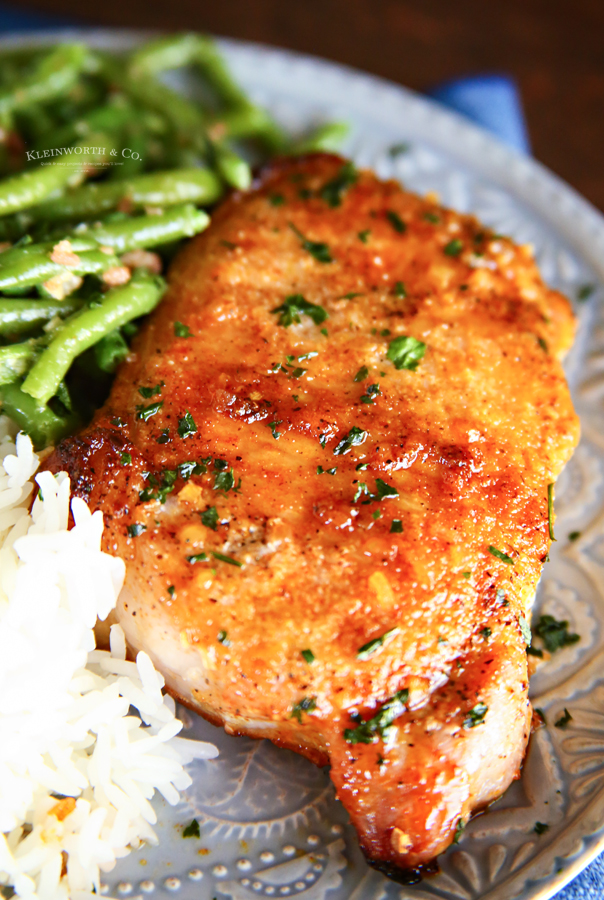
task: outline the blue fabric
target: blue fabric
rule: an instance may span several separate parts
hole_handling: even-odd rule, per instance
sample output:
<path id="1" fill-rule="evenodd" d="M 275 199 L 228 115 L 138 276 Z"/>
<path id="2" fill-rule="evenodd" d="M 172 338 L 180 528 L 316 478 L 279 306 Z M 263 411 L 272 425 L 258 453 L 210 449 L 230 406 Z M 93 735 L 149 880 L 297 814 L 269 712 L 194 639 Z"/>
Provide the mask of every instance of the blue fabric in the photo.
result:
<path id="1" fill-rule="evenodd" d="M 530 146 L 520 96 L 516 83 L 509 76 L 490 74 L 482 76 L 462 78 L 439 85 L 428 92 L 429 96 L 451 109 L 462 114 L 493 133 L 501 140 L 520 152 L 530 153 Z M 0 2 L 0 33 L 31 31 L 36 29 L 61 28 L 79 24 L 75 20 L 33 12 L 24 12 Z M 556 895 L 556 900 L 600 900 L 604 894 L 604 854 L 597 859 L 567 887 Z"/>
<path id="2" fill-rule="evenodd" d="M 429 96 L 450 108 L 462 114 L 493 133 L 503 141 L 515 149 L 530 154 L 530 145 L 520 97 L 517 85 L 511 77 L 505 75 L 489 74 L 480 76 L 462 78 L 446 82 L 436 86 L 428 92 Z"/>

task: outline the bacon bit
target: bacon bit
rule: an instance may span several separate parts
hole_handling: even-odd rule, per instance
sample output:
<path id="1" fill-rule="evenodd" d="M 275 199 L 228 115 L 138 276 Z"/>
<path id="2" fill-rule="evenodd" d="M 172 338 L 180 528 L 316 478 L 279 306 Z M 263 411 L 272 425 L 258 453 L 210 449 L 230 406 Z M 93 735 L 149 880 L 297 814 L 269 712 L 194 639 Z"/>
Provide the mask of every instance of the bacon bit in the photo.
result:
<path id="1" fill-rule="evenodd" d="M 77 803 L 73 797 L 65 797 L 57 802 L 49 811 L 49 815 L 53 815 L 60 821 L 62 821 L 74 811 Z"/>
<path id="2" fill-rule="evenodd" d="M 124 196 L 120 200 L 116 207 L 117 211 L 129 214 L 134 210 L 134 205 L 132 200 L 130 197 Z"/>
<path id="3" fill-rule="evenodd" d="M 208 134 L 211 140 L 218 141 L 226 137 L 227 133 L 227 127 L 225 123 L 220 121 L 214 123 L 208 130 Z"/>
<path id="4" fill-rule="evenodd" d="M 54 246 L 51 254 L 50 255 L 50 260 L 56 264 L 68 266 L 75 266 L 80 262 L 80 258 L 72 249 L 70 241 L 66 239 L 60 241 Z"/>
<path id="5" fill-rule="evenodd" d="M 62 272 L 43 283 L 43 286 L 53 299 L 58 300 L 63 300 L 81 286 L 83 282 L 83 278 L 70 272 Z"/>
<path id="6" fill-rule="evenodd" d="M 112 256 L 114 252 L 113 248 L 105 245 L 100 245 L 99 248 L 100 252 L 105 253 L 103 254 Z"/>
<path id="7" fill-rule="evenodd" d="M 126 266 L 114 266 L 105 271 L 102 275 L 102 281 L 107 285 L 112 287 L 122 285 L 128 283 L 131 277 L 131 270 Z"/>
<path id="8" fill-rule="evenodd" d="M 388 607 L 392 606 L 394 602 L 394 595 L 390 584 L 386 576 L 381 571 L 376 571 L 369 577 L 368 581 L 369 587 L 376 593 L 378 602 L 381 606 Z"/>
<path id="9" fill-rule="evenodd" d="M 391 845 L 395 852 L 400 853 L 404 853 L 412 847 L 413 843 L 409 835 L 397 827 L 394 827 L 391 836 Z"/>
<path id="10" fill-rule="evenodd" d="M 135 249 L 124 254 L 121 258 L 122 263 L 132 268 L 144 268 L 155 274 L 161 273 L 162 267 L 162 261 L 159 255 L 155 253 L 141 249 Z"/>
<path id="11" fill-rule="evenodd" d="M 164 211 L 163 207 L 148 206 L 144 206 L 144 212 L 148 215 L 162 215 Z"/>
<path id="12" fill-rule="evenodd" d="M 11 242 L 6 241 L 8 242 L 0 242 L 0 253 L 1 253 L 12 247 L 12 246 Z"/>
<path id="13" fill-rule="evenodd" d="M 188 482 L 177 495 L 180 502 L 185 502 L 194 505 L 199 505 L 201 502 L 203 492 L 201 486 Z"/>

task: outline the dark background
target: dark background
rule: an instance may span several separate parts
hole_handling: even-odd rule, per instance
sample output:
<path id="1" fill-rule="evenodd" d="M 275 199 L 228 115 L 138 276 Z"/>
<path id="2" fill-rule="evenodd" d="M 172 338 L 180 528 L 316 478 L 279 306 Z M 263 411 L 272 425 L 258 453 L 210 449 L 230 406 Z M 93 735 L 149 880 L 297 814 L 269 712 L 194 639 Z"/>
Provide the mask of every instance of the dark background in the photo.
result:
<path id="1" fill-rule="evenodd" d="M 421 91 L 447 78 L 490 71 L 509 73 L 517 79 L 522 93 L 534 155 L 604 211 L 604 0 L 104 0 L 95 4 L 78 0 L 20 0 L 19 8 L 54 13 L 98 25 L 206 30 L 217 34 L 268 43 L 322 56 L 366 70 Z"/>

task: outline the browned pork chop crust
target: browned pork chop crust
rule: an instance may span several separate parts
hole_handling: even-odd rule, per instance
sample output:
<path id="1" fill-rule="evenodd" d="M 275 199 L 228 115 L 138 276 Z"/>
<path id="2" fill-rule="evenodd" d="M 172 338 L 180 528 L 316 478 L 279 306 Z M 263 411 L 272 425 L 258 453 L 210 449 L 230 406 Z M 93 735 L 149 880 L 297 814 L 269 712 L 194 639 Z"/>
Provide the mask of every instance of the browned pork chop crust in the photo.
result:
<path id="1" fill-rule="evenodd" d="M 86 432 L 59 445 L 49 466 L 71 472 L 76 492 L 105 514 L 105 549 L 126 559 L 128 578 L 116 612 L 132 647 L 147 650 L 177 696 L 230 731 L 268 738 L 331 767 L 331 776 L 369 858 L 405 868 L 428 862 L 449 844 L 460 821 L 498 796 L 518 773 L 528 737 L 527 663 L 523 631 L 549 544 L 547 486 L 555 480 L 578 439 L 578 426 L 559 360 L 572 341 L 573 319 L 567 299 L 543 286 L 529 249 L 492 235 L 472 217 L 459 215 L 363 171 L 355 176 L 333 155 L 279 161 L 264 171 L 250 192 L 233 194 L 216 212 L 209 230 L 189 243 L 172 267 L 168 295 L 137 338 L 132 357 L 119 371 L 109 401 Z M 394 339 L 406 336 L 426 345 L 415 369 L 395 367 Z"/>

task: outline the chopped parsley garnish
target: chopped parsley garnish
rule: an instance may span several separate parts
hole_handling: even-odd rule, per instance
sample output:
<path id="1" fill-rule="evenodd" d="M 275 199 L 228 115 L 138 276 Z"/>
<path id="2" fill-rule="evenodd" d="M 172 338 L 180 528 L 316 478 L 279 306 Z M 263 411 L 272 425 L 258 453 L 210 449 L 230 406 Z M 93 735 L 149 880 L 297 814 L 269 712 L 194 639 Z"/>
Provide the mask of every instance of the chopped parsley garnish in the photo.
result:
<path id="1" fill-rule="evenodd" d="M 341 439 L 334 449 L 334 455 L 344 455 L 351 451 L 353 446 L 358 446 L 364 443 L 369 433 L 356 426 L 353 426 L 345 437 Z"/>
<path id="2" fill-rule="evenodd" d="M 581 531 L 573 531 L 568 534 L 568 540 L 572 542 L 576 541 L 581 535 Z"/>
<path id="3" fill-rule="evenodd" d="M 379 519 L 381 516 L 381 512 L 379 508 L 377 509 L 375 509 L 372 514 L 372 518 L 375 520 Z"/>
<path id="4" fill-rule="evenodd" d="M 461 573 L 463 578 L 469 579 L 471 576 L 471 572 L 469 571 L 465 571 Z"/>
<path id="5" fill-rule="evenodd" d="M 217 530 L 218 520 L 218 514 L 216 506 L 212 506 L 207 509 L 200 514 L 201 520 L 203 525 L 215 531 Z"/>
<path id="6" fill-rule="evenodd" d="M 509 565 L 514 565 L 514 560 L 508 555 L 502 551 L 498 549 L 491 544 L 488 548 L 489 553 L 503 562 Z"/>
<path id="7" fill-rule="evenodd" d="M 538 835 L 541 835 L 548 831 L 550 826 L 548 824 L 537 821 L 535 824 L 533 831 Z"/>
<path id="8" fill-rule="evenodd" d="M 223 491 L 227 493 L 234 488 L 235 483 L 234 476 L 234 471 L 232 468 L 228 470 L 217 471 L 215 475 L 213 489 Z"/>
<path id="9" fill-rule="evenodd" d="M 565 729 L 573 717 L 565 707 L 564 709 L 563 715 L 554 723 L 555 727 L 562 729 Z"/>
<path id="10" fill-rule="evenodd" d="M 403 527 L 402 520 L 398 519 L 393 519 L 391 523 L 390 533 L 394 534 L 398 534 L 403 533 Z"/>
<path id="11" fill-rule="evenodd" d="M 170 442 L 169 431 L 168 427 L 167 429 L 163 429 L 159 436 L 156 438 L 156 442 L 161 445 L 165 444 Z"/>
<path id="12" fill-rule="evenodd" d="M 284 303 L 270 311 L 273 313 L 280 313 L 278 324 L 287 327 L 294 323 L 301 323 L 300 314 L 308 315 L 314 323 L 318 325 L 324 322 L 328 317 L 326 310 L 321 306 L 310 303 L 300 294 L 296 294 L 286 297 Z"/>
<path id="13" fill-rule="evenodd" d="M 316 658 L 313 652 L 309 649 L 301 650 L 301 655 L 307 664 L 312 664 Z"/>
<path id="14" fill-rule="evenodd" d="M 316 470 L 317 474 L 325 474 L 334 475 L 337 471 L 337 467 L 333 467 L 329 469 L 325 469 L 320 465 L 319 465 Z"/>
<path id="15" fill-rule="evenodd" d="M 386 632 L 382 635 L 368 642 L 360 647 L 356 655 L 357 659 L 364 661 L 368 659 L 387 642 L 389 638 L 393 637 L 401 631 L 398 627 L 394 627 Z"/>
<path id="16" fill-rule="evenodd" d="M 111 424 L 117 427 L 124 427 L 125 423 L 121 417 L 115 417 L 110 420 Z"/>
<path id="17" fill-rule="evenodd" d="M 549 536 L 552 541 L 556 541 L 554 534 L 554 484 L 550 483 L 547 488 L 548 496 L 548 524 Z"/>
<path id="18" fill-rule="evenodd" d="M 289 226 L 294 233 L 298 237 L 301 242 L 303 249 L 311 254 L 318 262 L 325 263 L 333 262 L 333 258 L 330 253 L 328 245 L 324 243 L 312 241 L 308 239 L 295 227 L 293 223 L 289 222 Z"/>
<path id="19" fill-rule="evenodd" d="M 243 564 L 229 556 L 212 550 L 212 556 L 216 559 L 220 561 L 224 562 L 237 567 L 242 567 Z"/>
<path id="20" fill-rule="evenodd" d="M 160 394 L 162 389 L 165 385 L 163 381 L 154 386 L 150 387 L 142 387 L 138 388 L 138 392 L 143 398 L 148 399 L 156 395 Z"/>
<path id="21" fill-rule="evenodd" d="M 182 834 L 183 838 L 195 837 L 200 838 L 200 827 L 198 821 L 194 818 L 189 825 L 184 828 Z"/>
<path id="22" fill-rule="evenodd" d="M 455 238 L 445 245 L 443 249 L 444 253 L 449 256 L 453 257 L 457 257 L 462 252 L 463 248 L 463 243 L 459 238 Z"/>
<path id="23" fill-rule="evenodd" d="M 453 843 L 458 844 L 465 829 L 465 825 L 464 821 L 461 817 L 457 823 L 453 839 Z"/>
<path id="24" fill-rule="evenodd" d="M 160 503 L 164 503 L 168 494 L 173 491 L 178 474 L 178 470 L 172 470 L 166 469 L 161 472 L 159 478 L 150 473 L 145 473 L 144 478 L 148 485 L 143 490 L 139 492 L 139 498 L 142 502 L 146 502 L 157 499 Z"/>
<path id="25" fill-rule="evenodd" d="M 226 630 L 220 630 L 217 636 L 218 641 L 225 646 L 230 646 L 230 642 L 228 639 L 228 635 Z"/>
<path id="26" fill-rule="evenodd" d="M 509 602 L 506 595 L 505 590 L 499 587 L 496 591 L 496 600 L 499 605 L 504 606 L 508 606 Z"/>
<path id="27" fill-rule="evenodd" d="M 179 473 L 183 480 L 187 480 L 193 475 L 199 475 L 206 474 L 207 470 L 207 466 L 210 462 L 212 458 L 208 457 L 197 462 L 191 461 L 191 460 L 180 463 L 177 467 Z"/>
<path id="28" fill-rule="evenodd" d="M 364 296 L 364 294 L 363 293 L 355 292 L 349 292 L 341 297 L 340 299 L 345 299 L 350 300 L 355 298 L 358 297 Z"/>
<path id="29" fill-rule="evenodd" d="M 537 341 L 541 349 L 546 353 L 550 352 L 549 351 L 548 345 L 546 341 L 540 336 L 537 336 Z"/>
<path id="30" fill-rule="evenodd" d="M 163 406 L 163 400 L 159 400 L 147 406 L 136 405 L 137 419 L 147 422 L 152 417 L 158 413 Z"/>
<path id="31" fill-rule="evenodd" d="M 183 440 L 195 434 L 198 430 L 196 424 L 190 412 L 186 411 L 184 416 L 178 420 L 178 426 L 177 430 L 179 435 Z"/>
<path id="32" fill-rule="evenodd" d="M 223 239 L 219 241 L 221 245 L 228 249 L 233 250 L 237 248 L 237 244 L 228 240 Z"/>
<path id="33" fill-rule="evenodd" d="M 568 633 L 569 622 L 565 620 L 560 621 L 549 615 L 545 614 L 541 615 L 534 629 L 534 634 L 542 640 L 547 650 L 552 653 L 566 646 L 572 645 L 580 641 L 580 636 L 575 633 Z"/>
<path id="34" fill-rule="evenodd" d="M 389 485 L 380 478 L 376 478 L 376 489 L 377 495 L 376 499 L 379 500 L 398 497 L 400 492 L 394 487 Z"/>
<path id="35" fill-rule="evenodd" d="M 283 195 L 277 193 L 269 195 L 269 202 L 272 206 L 277 207 L 285 204 L 285 199 Z"/>
<path id="36" fill-rule="evenodd" d="M 432 212 L 425 212 L 422 218 L 426 221 L 432 224 L 436 224 L 440 223 L 440 217 Z"/>
<path id="37" fill-rule="evenodd" d="M 205 552 L 202 552 L 198 554 L 189 555 L 186 557 L 187 561 L 191 564 L 195 564 L 199 562 L 207 561 L 208 558 Z"/>
<path id="38" fill-rule="evenodd" d="M 120 460 L 121 462 L 124 466 L 133 464 L 132 463 L 132 457 L 130 453 L 126 452 L 122 452 L 120 456 Z"/>
<path id="39" fill-rule="evenodd" d="M 486 627 L 482 629 L 481 629 L 480 633 L 482 637 L 486 640 L 492 635 L 492 631 L 490 627 Z"/>
<path id="40" fill-rule="evenodd" d="M 355 471 L 363 471 L 367 469 L 370 463 L 366 462 L 359 462 L 355 467 Z"/>
<path id="41" fill-rule="evenodd" d="M 282 420 L 274 420 L 271 422 L 266 424 L 271 430 L 272 435 L 274 439 L 279 439 L 282 433 L 276 430 L 278 425 L 282 424 Z"/>
<path id="42" fill-rule="evenodd" d="M 353 380 L 356 384 L 357 383 L 361 382 L 367 379 L 369 375 L 369 371 L 367 366 L 364 366 L 359 369 Z"/>
<path id="43" fill-rule="evenodd" d="M 366 389 L 366 393 L 360 397 L 362 403 L 370 405 L 373 405 L 376 396 L 380 395 L 380 390 L 379 385 L 376 383 L 369 385 Z"/>
<path id="44" fill-rule="evenodd" d="M 188 326 L 184 324 L 179 321 L 174 321 L 174 333 L 176 337 L 184 338 L 188 338 L 193 336 Z"/>
<path id="45" fill-rule="evenodd" d="M 368 241 L 369 237 L 371 233 L 371 229 L 367 229 L 362 231 L 358 232 L 357 236 L 362 243 L 366 244 Z"/>
<path id="46" fill-rule="evenodd" d="M 529 624 L 527 620 L 523 615 L 518 615 L 518 622 L 521 630 L 522 636 L 527 646 L 530 646 L 532 642 L 532 635 L 531 630 Z"/>
<path id="47" fill-rule="evenodd" d="M 380 738 L 386 742 L 392 733 L 391 725 L 405 710 L 409 695 L 409 690 L 405 688 L 396 693 L 393 697 L 386 701 L 376 715 L 366 721 L 362 721 L 359 716 L 357 720 L 359 724 L 354 728 L 345 729 L 344 738 L 348 743 L 355 744 L 361 743 L 368 744 L 373 743 Z"/>
<path id="48" fill-rule="evenodd" d="M 394 286 L 393 291 L 394 295 L 400 298 L 406 298 L 407 294 L 405 286 L 402 281 L 397 281 Z"/>
<path id="49" fill-rule="evenodd" d="M 577 299 L 580 301 L 584 301 L 590 297 L 594 293 L 595 289 L 595 285 L 591 284 L 584 284 L 578 288 L 577 295 Z"/>
<path id="50" fill-rule="evenodd" d="M 538 708 L 535 707 L 534 710 L 537 714 L 542 720 L 544 724 L 547 724 L 546 719 L 546 717 L 542 709 Z"/>
<path id="51" fill-rule="evenodd" d="M 543 652 L 540 648 L 536 648 L 531 645 L 526 647 L 526 654 L 532 656 L 543 659 Z"/>
<path id="52" fill-rule="evenodd" d="M 410 336 L 399 336 L 390 342 L 387 351 L 387 357 L 394 365 L 397 370 L 404 369 L 412 371 L 416 370 L 426 351 L 426 344 Z"/>
<path id="53" fill-rule="evenodd" d="M 303 713 L 308 713 L 316 709 L 316 697 L 305 697 L 293 706 L 290 718 L 296 718 L 301 723 Z"/>
<path id="54" fill-rule="evenodd" d="M 401 234 L 405 232 L 407 227 L 406 224 L 395 211 L 391 210 L 386 210 L 386 217 L 393 228 L 397 233 Z"/>
<path id="55" fill-rule="evenodd" d="M 407 142 L 401 142 L 391 146 L 388 151 L 390 157 L 395 158 L 406 153 L 410 151 L 411 145 Z"/>
<path id="56" fill-rule="evenodd" d="M 318 356 L 318 351 L 310 351 L 297 357 L 298 361 L 305 361 L 309 359 L 316 358 L 314 357 Z"/>
<path id="57" fill-rule="evenodd" d="M 488 710 L 488 706 L 482 702 L 479 702 L 469 711 L 463 723 L 463 728 L 468 729 L 473 728 L 483 723 Z"/>
<path id="58" fill-rule="evenodd" d="M 346 162 L 341 168 L 335 177 L 324 185 L 319 192 L 319 196 L 332 208 L 340 206 L 342 202 L 342 194 L 358 180 L 358 174 L 354 166 L 351 162 Z"/>
<path id="59" fill-rule="evenodd" d="M 147 530 L 146 525 L 139 523 L 133 523 L 127 527 L 127 531 L 129 536 L 133 538 L 140 536 L 143 532 Z"/>
<path id="60" fill-rule="evenodd" d="M 326 328 L 319 329 L 323 335 L 327 337 L 328 336 L 328 332 Z"/>
<path id="61" fill-rule="evenodd" d="M 171 598 L 173 598 L 175 594 L 175 585 L 171 585 L 167 587 L 167 592 Z"/>

